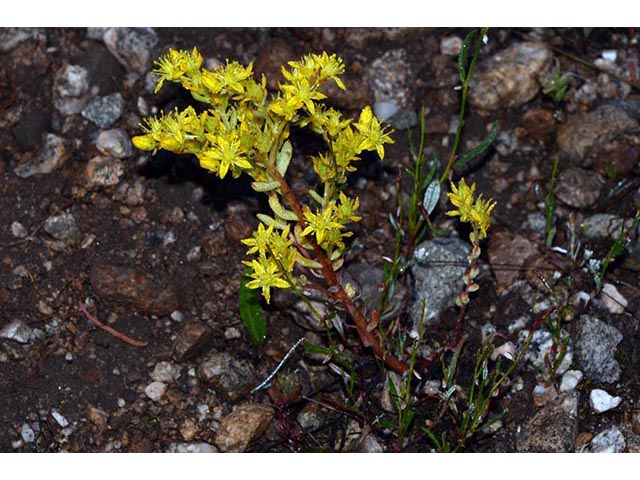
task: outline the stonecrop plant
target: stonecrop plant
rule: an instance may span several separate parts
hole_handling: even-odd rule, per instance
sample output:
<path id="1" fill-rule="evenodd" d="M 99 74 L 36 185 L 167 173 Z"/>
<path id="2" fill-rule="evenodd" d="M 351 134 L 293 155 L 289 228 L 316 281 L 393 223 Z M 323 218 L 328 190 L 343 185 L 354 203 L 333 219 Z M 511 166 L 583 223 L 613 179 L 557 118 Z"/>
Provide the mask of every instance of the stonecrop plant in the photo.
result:
<path id="1" fill-rule="evenodd" d="M 194 48 L 192 52 L 172 50 L 157 62 L 155 72 L 159 77 L 155 93 L 168 81 L 178 83 L 190 92 L 194 99 L 208 106 L 199 114 L 192 106 L 146 119 L 142 134 L 133 138 L 134 145 L 141 150 L 152 151 L 162 149 L 181 154 L 194 154 L 202 167 L 223 179 L 230 174 L 235 178 L 245 173 L 251 177 L 253 190 L 267 194 L 272 215 L 258 214 L 260 222 L 252 237 L 242 240 L 253 258 L 244 262 L 250 269 L 247 288 L 260 289 L 267 303 L 271 301 L 271 290 L 275 288 L 301 290 L 312 288 L 323 292 L 328 300 L 339 303 L 348 311 L 365 346 L 372 347 L 376 355 L 397 371 L 405 371 L 407 366 L 385 351 L 378 337 L 367 326 L 367 318 L 354 302 L 352 288 L 342 283 L 338 271 L 344 262 L 345 240 L 352 234 L 347 227 L 357 220 L 358 199 L 347 196 L 343 190 L 348 173 L 356 170 L 356 163 L 364 151 L 374 151 L 383 159 L 385 144 L 393 143 L 388 130 L 380 124 L 369 106 L 363 108 L 357 120 L 345 119 L 339 111 L 325 105 L 321 85 L 331 80 L 342 90 L 345 86 L 339 77 L 345 68 L 341 58 L 325 53 L 308 55 L 281 68 L 284 81 L 275 94 L 268 94 L 264 74 L 259 82 L 255 80 L 252 65 L 245 67 L 236 62 L 230 62 L 213 71 L 203 68 L 201 54 Z M 293 152 L 289 138 L 292 127 L 310 130 L 323 139 L 327 149 L 310 158 L 319 180 L 319 189 L 310 189 L 303 200 L 293 192 L 286 178 Z M 312 284 L 305 271 L 323 280 L 323 284 Z"/>

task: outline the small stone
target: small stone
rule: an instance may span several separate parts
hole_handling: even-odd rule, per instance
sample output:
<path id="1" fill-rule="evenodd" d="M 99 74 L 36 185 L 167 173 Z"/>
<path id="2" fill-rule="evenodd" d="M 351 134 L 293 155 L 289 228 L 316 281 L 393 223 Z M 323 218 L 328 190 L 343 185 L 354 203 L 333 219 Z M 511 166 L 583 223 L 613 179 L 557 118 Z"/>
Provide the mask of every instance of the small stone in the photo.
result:
<path id="1" fill-rule="evenodd" d="M 543 406 L 548 404 L 553 401 L 557 398 L 557 393 L 554 386 L 536 385 L 533 391 L 533 401 L 534 407 L 539 408 Z"/>
<path id="2" fill-rule="evenodd" d="M 239 406 L 222 420 L 218 434 L 216 438 L 215 443 L 222 452 L 235 452 L 240 453 L 245 451 L 251 441 L 259 437 L 266 431 L 274 416 L 274 412 L 273 408 L 260 404 L 247 403 Z"/>
<path id="3" fill-rule="evenodd" d="M 24 238 L 28 235 L 28 231 L 27 230 L 20 222 L 16 221 L 14 221 L 11 225 L 11 231 L 14 236 L 18 238 Z"/>
<path id="4" fill-rule="evenodd" d="M 532 336 L 531 342 L 524 356 L 524 360 L 529 362 L 535 367 L 542 372 L 547 372 L 547 366 L 545 358 L 550 357 L 554 342 L 551 333 L 547 330 L 536 330 Z M 573 350 L 572 341 L 569 340 L 564 358 L 556 370 L 556 374 L 560 375 L 567 371 L 571 365 L 573 360 Z M 518 349 L 522 346 L 529 333 L 528 329 L 519 332 Z M 564 338 L 569 336 L 566 331 L 562 330 L 560 335 Z"/>
<path id="5" fill-rule="evenodd" d="M 512 285 L 519 277 L 519 267 L 523 267 L 528 258 L 538 253 L 537 246 L 525 237 L 520 235 L 509 232 L 497 232 L 490 237 L 489 241 L 488 252 L 489 262 L 491 266 L 497 266 L 493 270 L 499 289 L 503 289 Z M 498 268 L 504 264 L 513 266 L 513 268 Z"/>
<path id="6" fill-rule="evenodd" d="M 0 331 L 0 338 L 4 338 L 10 340 L 23 344 L 28 343 L 31 335 L 32 330 L 24 321 L 15 319 L 3 327 Z"/>
<path id="7" fill-rule="evenodd" d="M 458 56 L 463 44 L 463 40 L 459 37 L 454 35 L 452 36 L 443 37 L 440 41 L 440 54 L 447 56 Z"/>
<path id="8" fill-rule="evenodd" d="M 584 374 L 578 370 L 567 370 L 563 376 L 561 383 L 559 388 L 560 392 L 570 392 L 574 390 L 582 379 Z"/>
<path id="9" fill-rule="evenodd" d="M 37 174 L 45 174 L 53 172 L 63 166 L 73 153 L 73 149 L 70 142 L 68 142 L 63 138 L 53 134 L 48 133 L 45 138 L 45 142 L 39 155 L 32 160 L 34 161 L 28 161 L 17 166 L 13 171 L 21 178 L 27 178 Z"/>
<path id="10" fill-rule="evenodd" d="M 609 283 L 604 283 L 600 295 L 600 299 L 605 307 L 609 310 L 610 313 L 617 314 L 622 314 L 627 306 L 629 301 L 619 292 L 615 286 Z"/>
<path id="11" fill-rule="evenodd" d="M 87 417 L 91 423 L 95 426 L 98 432 L 103 432 L 108 425 L 108 417 L 107 413 L 103 410 L 91 404 L 87 404 Z"/>
<path id="12" fill-rule="evenodd" d="M 171 313 L 170 318 L 175 321 L 179 323 L 183 321 L 184 319 L 184 315 L 178 310 L 176 310 Z"/>
<path id="13" fill-rule="evenodd" d="M 578 361 L 582 367 L 583 374 L 593 382 L 612 383 L 619 379 L 621 372 L 621 368 L 614 356 L 618 344 L 622 341 L 623 337 L 619 330 L 594 317 L 587 315 L 583 315 L 578 319 L 576 333 L 574 338 L 576 355 Z"/>
<path id="14" fill-rule="evenodd" d="M 96 140 L 96 148 L 104 155 L 122 159 L 132 156 L 133 152 L 132 144 L 129 137 L 125 131 L 121 129 L 102 130 Z"/>
<path id="15" fill-rule="evenodd" d="M 55 108 L 63 115 L 67 116 L 79 113 L 84 107 L 87 101 L 87 93 L 89 89 L 88 71 L 79 65 L 66 65 L 56 72 L 54 79 L 53 95 Z"/>
<path id="16" fill-rule="evenodd" d="M 95 264 L 92 269 L 89 276 L 91 286 L 100 297 L 132 305 L 143 312 L 159 315 L 168 315 L 178 307 L 178 297 L 174 287 L 170 285 L 165 286 L 156 275 L 148 274 L 134 268 L 107 264 Z"/>
<path id="17" fill-rule="evenodd" d="M 541 89 L 537 79 L 539 74 L 548 68 L 552 61 L 552 51 L 542 43 L 528 42 L 523 43 L 517 43 L 487 59 L 479 63 L 471 81 L 470 95 L 469 99 L 472 106 L 485 110 L 495 110 L 520 106 L 532 100 Z"/>
<path id="18" fill-rule="evenodd" d="M 471 250 L 468 244 L 459 239 L 451 238 L 437 238 L 422 243 L 416 247 L 413 257 L 415 261 L 411 267 L 415 280 L 415 297 L 410 310 L 414 330 L 418 331 L 421 317 L 424 317 L 425 325 L 433 325 L 437 323 L 440 315 L 443 311 L 455 305 L 455 298 L 462 288 L 463 284 L 463 276 L 466 271 L 468 263 L 467 256 Z M 421 309 L 424 302 L 424 315 Z"/>
<path id="19" fill-rule="evenodd" d="M 103 35 L 103 39 L 105 44 L 109 50 L 124 67 L 141 75 L 144 75 L 150 67 L 153 50 L 159 41 L 158 36 L 152 28 L 141 28 L 115 27 L 113 28 L 107 28 Z"/>
<path id="20" fill-rule="evenodd" d="M 210 349 L 213 345 L 215 340 L 212 329 L 207 325 L 201 322 L 188 321 L 184 324 L 173 344 L 173 358 L 181 362 L 189 360 L 201 355 Z"/>
<path id="21" fill-rule="evenodd" d="M 238 339 L 236 338 L 241 338 L 241 334 L 239 330 L 237 328 L 233 327 L 228 327 L 225 331 L 224 335 L 227 340 Z"/>
<path id="22" fill-rule="evenodd" d="M 374 103 L 373 107 L 373 111 L 376 117 L 380 120 L 386 120 L 394 116 L 399 110 L 398 106 L 394 100 L 383 100 L 378 102 Z"/>
<path id="23" fill-rule="evenodd" d="M 168 446 L 166 453 L 216 453 L 218 452 L 217 448 L 213 445 L 207 443 L 201 442 L 196 442 L 192 443 L 173 443 Z"/>
<path id="24" fill-rule="evenodd" d="M 73 215 L 69 213 L 65 213 L 63 214 L 51 216 L 46 219 L 43 227 L 45 231 L 55 239 L 64 241 L 77 239 L 79 232 L 76 221 Z"/>
<path id="25" fill-rule="evenodd" d="M 409 108 L 403 108 L 396 113 L 388 120 L 394 130 L 407 130 L 412 128 L 418 124 L 418 115 L 413 109 Z"/>
<path id="26" fill-rule="evenodd" d="M 124 164 L 119 158 L 96 156 L 89 160 L 85 168 L 84 174 L 87 185 L 91 187 L 105 187 L 117 185 L 120 181 L 125 172 Z"/>
<path id="27" fill-rule="evenodd" d="M 626 445 L 625 438 L 617 426 L 613 426 L 608 429 L 598 434 L 591 440 L 590 447 L 591 452 L 596 453 L 618 453 L 623 451 Z"/>
<path id="28" fill-rule="evenodd" d="M 192 247 L 186 256 L 187 261 L 192 262 L 200 260 L 200 259 L 202 255 L 202 247 L 198 245 Z"/>
<path id="29" fill-rule="evenodd" d="M 159 401 L 165 393 L 167 387 L 165 383 L 158 381 L 154 381 L 149 384 L 145 387 L 144 391 L 148 398 L 149 398 L 153 401 Z"/>
<path id="30" fill-rule="evenodd" d="M 32 428 L 28 425 L 27 424 L 23 424 L 21 428 L 21 436 L 24 442 L 27 443 L 32 443 L 35 439 L 35 433 Z"/>
<path id="31" fill-rule="evenodd" d="M 197 373 L 199 378 L 211 384 L 214 389 L 228 401 L 234 402 L 243 396 L 249 393 L 256 383 L 255 372 L 254 366 L 246 360 L 238 359 L 226 352 L 220 353 L 215 352 L 209 355 L 204 361 L 200 363 L 197 369 Z"/>
<path id="32" fill-rule="evenodd" d="M 562 173 L 559 178 L 555 190 L 556 197 L 570 207 L 579 208 L 585 208 L 594 205 L 600 196 L 605 182 L 602 176 L 595 171 L 578 168 L 570 168 Z"/>
<path id="33" fill-rule="evenodd" d="M 181 372 L 181 368 L 177 365 L 173 363 L 165 361 L 161 361 L 156 364 L 153 371 L 150 375 L 152 379 L 158 382 L 171 383 L 175 381 L 179 377 Z"/>
<path id="34" fill-rule="evenodd" d="M 195 422 L 190 419 L 186 419 L 180 429 L 180 433 L 184 441 L 188 442 L 192 440 L 196 436 L 198 432 L 198 428 Z"/>
<path id="35" fill-rule="evenodd" d="M 51 412 L 52 417 L 54 418 L 60 427 L 65 428 L 69 425 L 69 421 L 59 412 L 56 409 L 52 409 Z"/>
<path id="36" fill-rule="evenodd" d="M 103 129 L 110 128 L 121 116 L 124 105 L 124 100 L 121 94 L 119 92 L 103 96 L 98 96 L 92 99 L 81 112 L 82 116 L 94 123 L 99 127 Z"/>
<path id="37" fill-rule="evenodd" d="M 590 392 L 589 402 L 591 406 L 596 413 L 602 413 L 612 409 L 618 406 L 622 401 L 621 397 L 617 396 L 614 397 L 604 390 L 600 389 L 595 389 Z"/>
<path id="38" fill-rule="evenodd" d="M 40 28 L 30 27 L 4 27 L 0 29 L 0 52 L 5 53 L 10 51 L 23 42 L 30 39 L 37 39 L 40 34 L 41 30 Z"/>

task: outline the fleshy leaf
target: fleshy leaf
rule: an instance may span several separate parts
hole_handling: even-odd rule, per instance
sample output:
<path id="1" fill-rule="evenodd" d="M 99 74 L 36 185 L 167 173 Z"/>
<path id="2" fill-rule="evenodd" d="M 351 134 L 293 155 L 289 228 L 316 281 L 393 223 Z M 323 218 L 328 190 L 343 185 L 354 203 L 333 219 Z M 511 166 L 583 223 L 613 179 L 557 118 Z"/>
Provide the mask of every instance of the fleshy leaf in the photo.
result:
<path id="1" fill-rule="evenodd" d="M 440 182 L 436 179 L 430 183 L 425 192 L 423 199 L 423 205 L 430 216 L 437 205 L 439 200 L 441 191 Z"/>
<path id="2" fill-rule="evenodd" d="M 279 173 L 284 177 L 292 157 L 292 147 L 290 141 L 285 141 L 277 155 L 276 163 L 276 167 Z"/>

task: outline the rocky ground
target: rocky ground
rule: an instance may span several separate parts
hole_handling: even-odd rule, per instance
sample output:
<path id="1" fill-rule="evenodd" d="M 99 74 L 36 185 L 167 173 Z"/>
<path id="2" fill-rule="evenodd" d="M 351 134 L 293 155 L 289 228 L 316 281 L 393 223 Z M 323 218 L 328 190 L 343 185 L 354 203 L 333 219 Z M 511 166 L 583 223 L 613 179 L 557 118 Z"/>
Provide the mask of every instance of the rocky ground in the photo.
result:
<path id="1" fill-rule="evenodd" d="M 417 138 L 420 108 L 426 109 L 426 158 L 446 158 L 454 136 L 459 106 L 457 57 L 466 29 L 0 29 L 0 452 L 432 451 L 435 447 L 422 430 L 425 425 L 455 441 L 461 423 L 443 409 L 442 369 L 425 359 L 451 341 L 457 313 L 453 301 L 462 284 L 468 233 L 438 207 L 433 222 L 446 233 L 419 246 L 412 266 L 397 285 L 399 332 L 411 332 L 423 298 L 428 300 L 427 330 L 419 356 L 422 379 L 414 382 L 410 408 L 416 412 L 411 429 L 401 442 L 388 380 L 402 381 L 381 368 L 351 334 L 341 348 L 354 363 L 355 387 L 343 381 L 336 364 L 298 347 L 288 361 L 288 379 L 299 394 L 284 400 L 275 390 L 252 392 L 300 338 L 317 345 L 327 345 L 328 332 L 316 329 L 291 296 L 279 295 L 269 309 L 266 347 L 253 347 L 238 314 L 237 298 L 245 249 L 239 242 L 257 226 L 255 215 L 266 203 L 243 181 L 219 181 L 204 173 L 192 158 L 140 154 L 129 142 L 143 116 L 187 105 L 190 97 L 173 85 L 154 96 L 150 62 L 169 48 L 199 48 L 211 69 L 229 59 L 253 63 L 276 88 L 280 64 L 309 52 L 335 52 L 345 59 L 347 92 L 330 92 L 332 104 L 351 116 L 368 103 L 393 126 L 396 144 L 388 148 L 383 162 L 368 156 L 348 187 L 360 199 L 362 220 L 356 227 L 345 271 L 370 295 L 375 295 L 386 256 L 392 255 L 394 232 L 387 218 L 396 211 L 397 194 L 408 200 L 408 184 L 396 189 L 397 174 L 413 162 L 406 134 Z M 591 451 L 640 452 L 639 244 L 637 229 L 629 231 L 625 249 L 604 275 L 602 293 L 593 296 L 598 269 L 624 224 L 630 225 L 640 202 L 640 98 L 638 89 L 640 34 L 633 29 L 491 30 L 474 77 L 461 152 L 477 146 L 496 118 L 501 126 L 490 152 L 459 173 L 497 203 L 482 258 L 480 290 L 472 299 L 464 326 L 468 338 L 461 355 L 455 398 L 464 405 L 478 347 L 495 331 L 495 347 L 518 350 L 534 321 L 556 303 L 570 307 L 554 323 L 537 329 L 527 354 L 491 403 L 486 418 L 498 420 L 469 439 L 462 450 L 486 452 Z M 555 158 L 558 162 L 554 240 L 548 245 L 544 209 Z M 295 183 L 311 182 L 304 156 L 314 139 L 294 139 Z M 558 345 L 554 338 L 566 342 L 566 355 L 553 372 L 544 360 Z M 553 83 L 566 74 L 566 93 L 554 99 Z M 96 321 L 128 336 L 124 340 L 98 326 Z"/>

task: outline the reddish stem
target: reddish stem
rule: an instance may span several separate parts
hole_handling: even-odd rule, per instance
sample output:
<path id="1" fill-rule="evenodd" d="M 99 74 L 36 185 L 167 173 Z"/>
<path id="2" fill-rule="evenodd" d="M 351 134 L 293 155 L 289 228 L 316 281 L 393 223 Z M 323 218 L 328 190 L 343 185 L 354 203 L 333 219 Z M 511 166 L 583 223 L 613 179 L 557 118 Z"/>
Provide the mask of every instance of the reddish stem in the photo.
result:
<path id="1" fill-rule="evenodd" d="M 143 347 L 147 345 L 147 342 L 145 342 L 133 339 L 109 326 L 101 322 L 90 313 L 82 303 L 79 304 L 79 308 L 84 314 L 94 325 L 98 327 L 117 338 L 126 343 L 136 347 Z"/>

